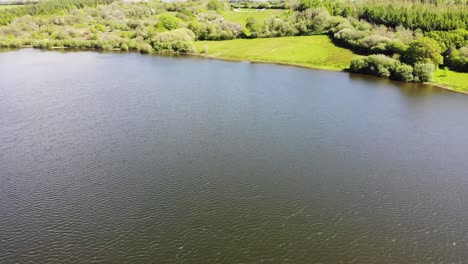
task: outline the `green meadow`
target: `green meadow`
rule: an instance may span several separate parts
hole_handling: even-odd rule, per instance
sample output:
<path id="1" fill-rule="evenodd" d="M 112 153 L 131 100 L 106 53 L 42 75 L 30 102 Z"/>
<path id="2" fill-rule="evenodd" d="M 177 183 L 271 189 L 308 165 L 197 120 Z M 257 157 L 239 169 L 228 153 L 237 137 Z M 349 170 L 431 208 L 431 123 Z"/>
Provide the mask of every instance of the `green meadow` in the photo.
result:
<path id="1" fill-rule="evenodd" d="M 327 36 L 320 35 L 314 36 L 287 37 L 277 38 L 251 39 L 240 39 L 224 41 L 201 41 L 195 42 L 197 52 L 204 53 L 204 55 L 215 58 L 239 60 L 246 60 L 264 62 L 282 63 L 320 69 L 340 71 L 348 68 L 352 58 L 358 56 L 349 50 L 335 46 Z"/>
<path id="2" fill-rule="evenodd" d="M 259 21 L 264 21 L 270 19 L 271 17 L 275 17 L 280 15 L 285 12 L 285 10 L 279 9 L 266 9 L 262 11 L 257 11 L 254 9 L 240 9 L 241 12 L 237 12 L 233 10 L 225 11 L 221 13 L 225 19 L 229 21 L 238 23 L 242 25 L 243 26 L 245 26 L 247 18 L 251 16 L 256 18 Z"/>
<path id="3" fill-rule="evenodd" d="M 451 88 L 453 90 L 468 93 L 468 75 L 467 73 L 457 72 L 449 70 L 438 69 L 434 74 L 434 83 L 442 86 Z"/>

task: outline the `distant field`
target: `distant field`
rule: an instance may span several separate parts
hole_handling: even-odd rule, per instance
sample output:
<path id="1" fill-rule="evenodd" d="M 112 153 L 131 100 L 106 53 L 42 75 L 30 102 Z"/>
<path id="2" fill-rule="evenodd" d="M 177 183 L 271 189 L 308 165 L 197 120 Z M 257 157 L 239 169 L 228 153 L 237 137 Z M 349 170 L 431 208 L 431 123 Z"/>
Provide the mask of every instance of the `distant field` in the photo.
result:
<path id="1" fill-rule="evenodd" d="M 0 10 L 11 8 L 13 8 L 21 6 L 22 5 L 0 5 Z"/>
<path id="2" fill-rule="evenodd" d="M 256 61 L 284 63 L 315 68 L 339 71 L 348 68 L 352 58 L 358 56 L 349 50 L 335 46 L 327 36 L 321 35 L 317 36 L 288 37 L 280 38 L 256 39 L 241 39 L 225 41 L 205 41 L 195 42 L 197 50 L 200 52 L 206 49 L 206 55 L 213 57 L 220 58 L 242 60 L 252 60 Z"/>
<path id="3" fill-rule="evenodd" d="M 439 69 L 435 72 L 434 77 L 434 82 L 442 85 L 449 86 L 454 90 L 466 92 L 468 92 L 468 73 L 464 73 L 451 71 L 447 71 Z"/>
<path id="4" fill-rule="evenodd" d="M 231 10 L 222 12 L 222 14 L 225 18 L 227 20 L 232 22 L 236 22 L 242 25 L 243 26 L 245 26 L 247 18 L 251 16 L 255 17 L 258 21 L 263 21 L 267 20 L 271 17 L 277 16 L 283 13 L 286 10 L 272 9 L 266 9 L 263 11 L 258 11 L 258 12 L 254 9 L 241 9 L 241 11 L 247 11 L 245 12 L 238 12 Z"/>

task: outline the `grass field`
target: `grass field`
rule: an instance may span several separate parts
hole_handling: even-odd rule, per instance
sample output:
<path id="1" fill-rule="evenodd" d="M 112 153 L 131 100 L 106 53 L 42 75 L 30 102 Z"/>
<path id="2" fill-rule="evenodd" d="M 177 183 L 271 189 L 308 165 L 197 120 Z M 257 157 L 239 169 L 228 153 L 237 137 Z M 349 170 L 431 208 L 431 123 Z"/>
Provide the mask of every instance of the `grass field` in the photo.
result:
<path id="1" fill-rule="evenodd" d="M 245 26 L 247 18 L 251 16 L 255 17 L 257 20 L 261 22 L 267 20 L 272 17 L 274 17 L 280 15 L 284 12 L 284 10 L 276 9 L 267 9 L 263 11 L 257 12 L 253 9 L 253 12 L 250 12 L 250 10 L 246 10 L 246 12 L 227 11 L 222 12 L 222 16 L 227 20 L 232 22 L 236 22 L 242 25 L 243 26 Z"/>
<path id="2" fill-rule="evenodd" d="M 0 5 L 0 10 L 11 8 L 16 8 L 14 7 L 22 6 L 20 5 Z"/>
<path id="3" fill-rule="evenodd" d="M 447 71 L 439 69 L 435 72 L 434 77 L 434 83 L 449 87 L 457 91 L 468 92 L 468 73 L 464 73 L 451 71 Z"/>
<path id="4" fill-rule="evenodd" d="M 241 60 L 248 60 L 266 62 L 284 63 L 315 68 L 340 71 L 348 67 L 352 58 L 358 56 L 349 50 L 335 46 L 327 36 L 321 35 L 317 36 L 288 37 L 280 38 L 256 39 L 241 39 L 225 41 L 202 41 L 194 43 L 198 52 L 206 51 L 205 55 L 217 58 Z"/>

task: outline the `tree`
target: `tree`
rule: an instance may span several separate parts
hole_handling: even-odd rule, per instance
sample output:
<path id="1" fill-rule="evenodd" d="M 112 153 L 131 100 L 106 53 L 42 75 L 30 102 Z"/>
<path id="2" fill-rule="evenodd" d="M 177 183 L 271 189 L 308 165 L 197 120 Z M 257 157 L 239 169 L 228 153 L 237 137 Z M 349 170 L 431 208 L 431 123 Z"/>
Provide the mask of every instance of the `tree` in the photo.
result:
<path id="1" fill-rule="evenodd" d="M 451 69 L 463 72 L 468 72 L 468 46 L 458 49 L 458 50 L 453 48 L 449 50 L 449 53 L 446 59 L 446 65 L 450 67 Z"/>
<path id="2" fill-rule="evenodd" d="M 210 10 L 216 10 L 214 11 L 224 10 L 224 5 L 221 1 L 217 0 L 210 0 L 207 5 L 207 9 Z"/>
<path id="3" fill-rule="evenodd" d="M 443 58 L 441 54 L 442 50 L 437 41 L 427 37 L 423 37 L 416 40 L 412 41 L 403 56 L 403 59 L 407 62 L 413 65 L 417 63 L 431 63 L 437 66 L 443 63 Z"/>
<path id="4" fill-rule="evenodd" d="M 259 30 L 261 25 L 259 23 L 255 17 L 251 16 L 249 16 L 246 21 L 246 28 L 251 34 L 255 35 L 258 30 Z"/>
<path id="5" fill-rule="evenodd" d="M 156 29 L 159 31 L 164 31 L 171 30 L 179 28 L 180 24 L 180 19 L 172 15 L 165 14 L 160 16 L 159 21 L 156 25 Z"/>
<path id="6" fill-rule="evenodd" d="M 395 79 L 400 81 L 409 82 L 413 81 L 413 68 L 409 65 L 403 64 L 396 67 L 394 77 Z"/>

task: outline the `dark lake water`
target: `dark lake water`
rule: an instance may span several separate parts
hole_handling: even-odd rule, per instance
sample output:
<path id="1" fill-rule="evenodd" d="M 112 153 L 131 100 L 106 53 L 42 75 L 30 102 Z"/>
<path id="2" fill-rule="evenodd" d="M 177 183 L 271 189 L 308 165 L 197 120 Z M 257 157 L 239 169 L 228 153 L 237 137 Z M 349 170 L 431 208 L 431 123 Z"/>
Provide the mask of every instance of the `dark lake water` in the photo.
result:
<path id="1" fill-rule="evenodd" d="M 355 75 L 265 64 L 236 63 L 194 58 L 175 58 L 126 54 L 104 54 L 89 52 L 44 52 L 28 49 L 0 53 L 0 263 L 467 263 L 468 254 L 468 96 L 420 85 L 404 84 Z"/>

